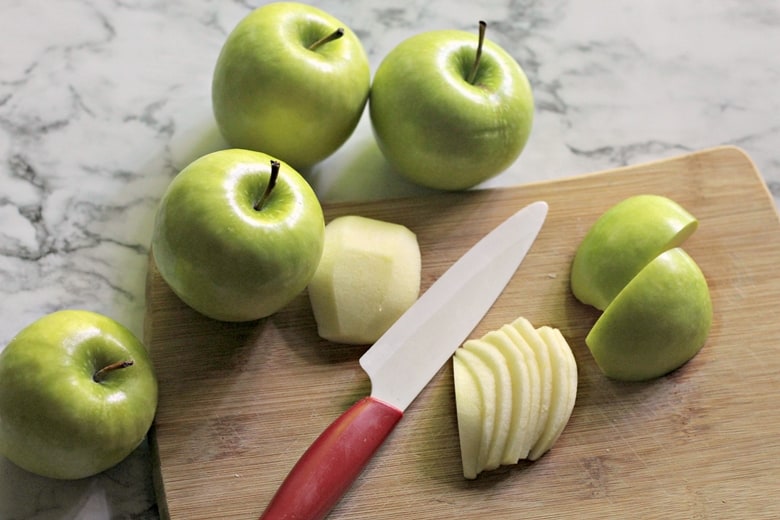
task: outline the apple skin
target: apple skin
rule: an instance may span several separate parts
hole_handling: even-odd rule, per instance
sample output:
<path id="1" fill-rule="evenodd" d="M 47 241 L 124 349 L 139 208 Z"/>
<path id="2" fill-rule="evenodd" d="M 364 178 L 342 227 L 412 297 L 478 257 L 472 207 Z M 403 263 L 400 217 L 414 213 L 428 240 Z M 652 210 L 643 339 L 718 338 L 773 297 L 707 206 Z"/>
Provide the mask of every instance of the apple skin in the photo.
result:
<path id="1" fill-rule="evenodd" d="M 297 169 L 305 168 L 329 156 L 345 142 L 357 126 L 368 98 L 370 83 L 370 69 L 366 53 L 355 33 L 339 20 L 315 7 L 293 2 L 276 2 L 257 8 L 240 21 L 227 38 L 216 63 L 212 83 L 212 107 L 218 128 L 231 147 L 262 151 L 283 160 Z M 307 46 L 341 27 L 345 30 L 343 36 L 312 51 Z"/>
<path id="2" fill-rule="evenodd" d="M 387 55 L 377 69 L 371 88 L 369 110 L 373 131 L 380 149 L 393 169 L 413 182 L 431 188 L 446 190 L 463 190 L 474 186 L 502 172 L 512 164 L 523 150 L 531 131 L 534 111 L 533 95 L 526 75 L 518 64 L 506 51 L 490 40 L 485 39 L 479 68 L 474 84 L 468 83 L 467 78 L 475 57 L 478 41 L 477 35 L 462 31 L 440 30 L 418 34 L 402 42 Z"/>
<path id="3" fill-rule="evenodd" d="M 586 343 L 601 370 L 610 378 L 628 381 L 640 381 L 659 377 L 679 367 L 696 355 L 705 342 L 712 324 L 713 310 L 707 281 L 695 261 L 680 247 L 664 252 L 655 258 L 632 279 L 605 310 L 586 337 Z"/>
<path id="4" fill-rule="evenodd" d="M 263 318 L 279 310 L 304 290 L 314 273 L 321 257 L 324 240 L 324 217 L 317 196 L 306 180 L 288 165 L 282 162 L 276 185 L 260 211 L 253 206 L 263 194 L 270 178 L 272 157 L 259 152 L 236 149 L 228 149 L 207 154 L 191 163 L 174 178 L 162 198 L 156 216 L 152 240 L 152 253 L 161 276 L 178 296 L 195 310 L 216 320 L 239 322 Z"/>
<path id="5" fill-rule="evenodd" d="M 673 200 L 659 195 L 643 194 L 626 198 L 603 213 L 586 234 L 576 252 L 571 268 L 570 282 L 573 295 L 582 302 L 603 311 L 615 297 L 640 270 L 662 252 L 679 245 L 689 237 L 698 227 L 698 220 Z"/>
<path id="6" fill-rule="evenodd" d="M 156 410 L 158 391 L 154 370 L 146 349 L 130 331 L 113 319 L 90 311 L 61 310 L 42 317 L 19 332 L 0 354 L 0 452 L 17 465 L 33 473 L 56 479 L 80 479 L 99 473 L 117 464 L 125 458 L 142 442 L 152 423 Z M 133 360 L 132 366 L 111 371 L 100 383 L 93 379 L 95 372 L 110 363 Z"/>

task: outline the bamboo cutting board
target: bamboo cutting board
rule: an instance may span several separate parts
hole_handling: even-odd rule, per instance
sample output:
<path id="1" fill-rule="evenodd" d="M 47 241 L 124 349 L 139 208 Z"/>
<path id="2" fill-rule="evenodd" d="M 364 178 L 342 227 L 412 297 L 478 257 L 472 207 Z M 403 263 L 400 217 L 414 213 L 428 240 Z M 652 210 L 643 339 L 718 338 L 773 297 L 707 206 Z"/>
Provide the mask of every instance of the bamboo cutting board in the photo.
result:
<path id="1" fill-rule="evenodd" d="M 423 260 L 423 289 L 487 231 L 524 204 L 543 198 L 551 208 L 540 236 L 504 294 L 472 335 L 476 337 L 521 315 L 535 324 L 559 327 L 572 346 L 579 368 L 578 400 L 568 427 L 554 448 L 537 462 L 502 468 L 468 482 L 462 478 L 450 363 L 446 365 L 411 406 L 402 421 L 329 518 L 373 520 L 406 518 L 424 520 L 461 518 L 653 518 L 720 519 L 780 517 L 780 412 L 776 402 L 780 388 L 780 223 L 771 197 L 749 158 L 736 148 L 722 147 L 662 161 L 566 179 L 510 188 L 366 203 L 344 203 L 326 208 L 326 215 L 358 214 L 405 224 L 418 234 Z M 295 461 L 326 426 L 371 388 L 357 361 L 366 347 L 333 345 L 319 339 L 305 293 L 274 317 L 246 324 L 219 323 L 200 316 L 175 298 L 150 262 L 145 337 L 156 364 L 160 386 L 159 411 L 151 434 L 161 515 L 177 520 L 257 518 Z M 583 342 L 598 313 L 578 303 L 568 290 L 568 269 L 577 245 L 596 218 L 612 204 L 639 192 L 671 196 L 700 219 L 700 228 L 684 245 L 708 277 L 714 306 L 714 324 L 705 348 L 691 362 L 666 377 L 647 383 L 617 383 L 602 376 Z"/>

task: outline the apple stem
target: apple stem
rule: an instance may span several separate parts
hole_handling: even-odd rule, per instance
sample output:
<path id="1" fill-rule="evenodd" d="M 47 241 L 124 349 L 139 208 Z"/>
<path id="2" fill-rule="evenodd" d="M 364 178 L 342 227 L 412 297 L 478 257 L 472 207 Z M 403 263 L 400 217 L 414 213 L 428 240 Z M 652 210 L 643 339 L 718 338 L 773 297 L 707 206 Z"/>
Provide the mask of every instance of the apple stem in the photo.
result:
<path id="1" fill-rule="evenodd" d="M 276 184 L 280 168 L 280 162 L 276 160 L 271 160 L 271 173 L 269 181 L 263 194 L 261 198 L 255 203 L 254 208 L 256 211 L 260 211 L 265 203 L 265 202 L 274 188 Z"/>
<path id="2" fill-rule="evenodd" d="M 342 37 L 345 32 L 344 28 L 339 27 L 333 32 L 321 38 L 310 45 L 309 45 L 308 49 L 313 51 L 322 45 L 338 39 Z"/>
<path id="3" fill-rule="evenodd" d="M 109 373 L 115 370 L 126 368 L 131 366 L 134 364 L 134 360 L 124 360 L 112 363 L 102 368 L 96 372 L 93 376 L 94 382 L 98 383 L 102 382 Z"/>
<path id="4" fill-rule="evenodd" d="M 475 59 L 473 64 L 469 75 L 467 79 L 468 83 L 473 84 L 475 80 L 481 58 L 487 25 L 485 21 L 479 20 L 479 33 L 478 44 Z"/>

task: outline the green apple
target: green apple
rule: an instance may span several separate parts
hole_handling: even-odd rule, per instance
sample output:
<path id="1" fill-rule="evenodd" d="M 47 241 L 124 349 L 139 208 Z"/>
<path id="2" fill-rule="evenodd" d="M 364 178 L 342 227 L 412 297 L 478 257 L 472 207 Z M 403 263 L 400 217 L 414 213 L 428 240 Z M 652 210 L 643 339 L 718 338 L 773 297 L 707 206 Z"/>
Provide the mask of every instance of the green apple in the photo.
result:
<path id="1" fill-rule="evenodd" d="M 79 310 L 61 310 L 42 317 L 19 332 L 0 354 L 0 453 L 22 468 L 43 476 L 61 479 L 79 479 L 99 473 L 121 462 L 142 442 L 152 423 L 157 406 L 157 381 L 147 350 L 130 331 L 112 319 L 94 312 Z"/>
<path id="2" fill-rule="evenodd" d="M 682 248 L 675 248 L 658 255 L 632 279 L 605 310 L 586 337 L 586 343 L 598 365 L 607 376 L 621 380 L 646 380 L 663 375 L 677 368 L 695 356 L 704 344 L 712 324 L 713 312 L 707 281 L 695 261 Z"/>
<path id="3" fill-rule="evenodd" d="M 322 254 L 324 239 L 324 219 L 322 209 L 315 193 L 305 179 L 290 166 L 263 153 L 238 149 L 229 149 L 211 153 L 192 162 L 173 179 L 162 198 L 157 211 L 152 238 L 152 254 L 162 278 L 185 303 L 206 316 L 223 321 L 250 321 L 271 315 L 286 305 L 306 288 L 316 269 Z"/>
<path id="4" fill-rule="evenodd" d="M 480 36 L 461 31 L 439 30 L 418 34 L 402 42 L 385 57 L 376 71 L 371 88 L 369 107 L 371 123 L 379 147 L 393 169 L 415 183 L 435 189 L 460 190 L 472 187 L 502 172 L 515 161 L 525 146 L 532 127 L 534 106 L 530 84 L 519 64 L 504 50 L 492 41 L 484 39 L 484 23 L 480 23 Z"/>
<path id="5" fill-rule="evenodd" d="M 212 84 L 212 108 L 218 128 L 230 146 L 260 151 L 279 158 L 298 169 L 307 167 L 329 156 L 345 142 L 357 126 L 368 98 L 370 83 L 370 69 L 366 53 L 354 32 L 336 18 L 312 6 L 294 2 L 276 2 L 257 8 L 241 20 L 228 36 L 216 62 Z"/>
<path id="6" fill-rule="evenodd" d="M 534 461 L 550 450 L 568 424 L 576 401 L 578 378 L 576 361 L 568 344 L 560 331 L 547 326 L 536 329 L 524 318 L 520 317 L 514 321 L 488 333 L 478 339 L 470 339 L 457 349 L 453 358 L 453 369 L 458 429 L 464 478 L 473 479 L 481 472 L 516 463 L 523 459 Z"/>
<path id="7" fill-rule="evenodd" d="M 577 250 L 571 268 L 571 288 L 575 297 L 583 303 L 591 305 L 603 311 L 626 284 L 646 265 L 663 251 L 678 246 L 688 238 L 698 227 L 698 220 L 673 200 L 659 195 L 645 194 L 626 198 L 609 209 L 592 225 Z"/>
<path id="8" fill-rule="evenodd" d="M 334 219 L 327 224 L 322 258 L 307 289 L 320 336 L 331 341 L 349 344 L 372 344 L 418 299 L 421 282 L 421 255 L 416 235 L 403 225 L 355 215 L 346 215 Z"/>

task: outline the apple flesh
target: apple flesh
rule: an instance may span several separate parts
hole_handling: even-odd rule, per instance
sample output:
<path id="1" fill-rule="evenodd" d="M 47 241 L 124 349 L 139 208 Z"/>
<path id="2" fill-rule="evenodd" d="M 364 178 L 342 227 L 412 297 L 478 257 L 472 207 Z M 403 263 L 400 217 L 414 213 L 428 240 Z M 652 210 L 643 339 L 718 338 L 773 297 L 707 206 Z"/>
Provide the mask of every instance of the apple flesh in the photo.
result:
<path id="1" fill-rule="evenodd" d="M 157 381 L 147 350 L 130 331 L 112 319 L 92 312 L 76 310 L 63 310 L 42 317 L 19 332 L 0 354 L 0 453 L 19 466 L 38 475 L 60 479 L 80 479 L 99 473 L 117 464 L 128 456 L 144 439 L 153 421 L 157 403 Z"/>
<path id="2" fill-rule="evenodd" d="M 495 414 L 491 429 L 485 429 L 485 437 L 490 439 L 484 459 L 480 464 L 483 470 L 492 470 L 497 468 L 502 464 L 504 451 L 511 428 L 513 405 L 513 389 L 509 366 L 503 352 L 487 341 L 476 339 L 465 343 L 464 348 L 475 354 L 482 362 L 487 370 L 483 372 L 474 371 L 485 381 L 489 378 L 494 381 L 495 395 L 493 402 L 493 407 Z"/>
<path id="3" fill-rule="evenodd" d="M 215 66 L 212 83 L 212 106 L 218 128 L 230 146 L 264 152 L 280 159 L 298 169 L 306 168 L 330 155 L 341 146 L 356 128 L 367 101 L 370 85 L 370 70 L 367 56 L 357 36 L 342 22 L 320 9 L 297 2 L 274 2 L 256 9 L 244 18 L 230 33 L 222 48 Z"/>
<path id="4" fill-rule="evenodd" d="M 309 296 L 320 337 L 330 341 L 349 344 L 369 344 L 374 342 L 418 299 L 421 280 L 421 254 L 415 234 L 405 226 L 355 215 L 346 215 L 327 223 L 322 257 L 308 287 Z"/>
<path id="5" fill-rule="evenodd" d="M 534 461 L 550 450 L 565 429 L 575 404 L 578 378 L 576 361 L 568 344 L 559 330 L 547 326 L 536 329 L 523 317 L 486 334 L 481 338 L 466 341 L 453 357 L 453 369 L 457 419 L 464 478 L 474 479 L 482 472 L 513 464 L 523 459 Z"/>
<path id="6" fill-rule="evenodd" d="M 581 302 L 603 310 L 632 278 L 646 265 L 662 252 L 681 244 L 698 228 L 698 220 L 673 200 L 659 195 L 644 194 L 627 198 L 610 208 L 592 225 L 577 250 L 571 269 L 571 288 L 574 295 Z"/>
<path id="7" fill-rule="evenodd" d="M 607 376 L 621 380 L 645 380 L 661 376 L 679 367 L 695 356 L 704 344 L 712 324 L 713 314 L 712 304 L 706 279 L 695 261 L 680 247 L 665 252 L 655 258 L 631 280 L 599 318 L 586 337 L 586 343 L 598 365 Z"/>
<path id="8" fill-rule="evenodd" d="M 532 127 L 534 108 L 531 87 L 521 67 L 509 54 L 494 42 L 464 31 L 440 30 L 418 34 L 402 42 L 385 57 L 377 69 L 372 83 L 369 104 L 370 119 L 379 148 L 393 169 L 411 181 L 427 187 L 445 190 L 460 190 L 470 188 L 502 172 L 514 162 L 524 148 Z"/>
<path id="9" fill-rule="evenodd" d="M 461 453 L 464 476 L 469 479 L 474 478 L 483 471 L 487 464 L 489 453 L 493 445 L 492 436 L 496 426 L 496 410 L 497 388 L 496 381 L 489 367 L 480 356 L 467 349 L 458 349 L 457 356 L 473 379 L 477 392 L 468 386 L 455 390 L 456 397 L 456 410 L 480 410 L 478 415 L 470 412 L 463 416 L 458 415 L 458 432 L 464 431 L 464 435 L 461 439 Z M 476 453 L 476 458 L 464 459 L 469 453 L 472 458 Z M 457 398 L 461 398 L 461 404 L 457 402 Z"/>

